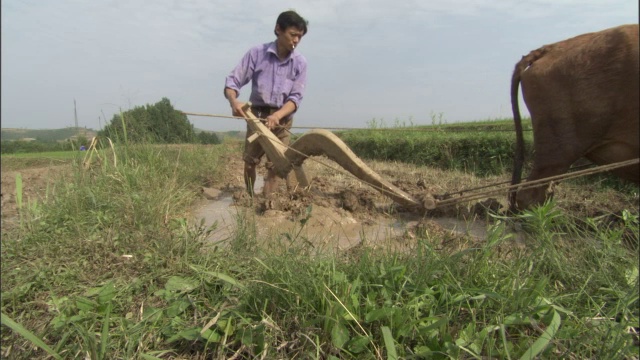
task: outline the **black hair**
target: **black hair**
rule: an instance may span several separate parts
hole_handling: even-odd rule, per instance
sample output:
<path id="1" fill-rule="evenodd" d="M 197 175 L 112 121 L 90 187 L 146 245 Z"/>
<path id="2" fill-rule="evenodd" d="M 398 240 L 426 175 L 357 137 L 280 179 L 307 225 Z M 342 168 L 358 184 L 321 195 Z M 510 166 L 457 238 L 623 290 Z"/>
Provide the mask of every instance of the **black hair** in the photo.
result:
<path id="1" fill-rule="evenodd" d="M 290 27 L 294 27 L 302 31 L 304 36 L 307 32 L 308 21 L 306 20 L 293 10 L 289 10 L 281 13 L 277 18 L 276 25 L 283 31 Z M 274 33 L 277 35 L 274 29 Z"/>

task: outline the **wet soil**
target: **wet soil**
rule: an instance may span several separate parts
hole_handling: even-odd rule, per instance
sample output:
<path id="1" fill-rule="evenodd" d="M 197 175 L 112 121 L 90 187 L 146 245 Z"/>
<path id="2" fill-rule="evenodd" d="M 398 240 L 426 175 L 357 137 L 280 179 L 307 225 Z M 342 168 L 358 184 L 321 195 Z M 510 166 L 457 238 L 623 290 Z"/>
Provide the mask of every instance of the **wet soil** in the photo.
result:
<path id="1" fill-rule="evenodd" d="M 504 205 L 494 199 L 485 200 L 484 204 L 471 207 L 466 204 L 421 212 L 404 208 L 343 170 L 330 160 L 322 156 L 305 161 L 304 170 L 311 183 L 308 189 L 296 188 L 288 191 L 285 181 L 281 179 L 278 191 L 266 197 L 261 194 L 262 180 L 266 170 L 261 169 L 255 189 L 257 195 L 250 197 L 244 187 L 242 177 L 242 164 L 239 158 L 226 158 L 225 175 L 220 182 L 202 189 L 204 199 L 194 208 L 193 218 L 195 223 L 202 223 L 207 226 L 216 225 L 208 238 L 213 242 L 224 242 L 238 235 L 238 224 L 249 220 L 255 224 L 257 238 L 277 241 L 304 243 L 318 250 L 342 250 L 365 244 L 369 246 L 402 249 L 411 248 L 417 235 L 424 236 L 425 231 L 442 239 L 464 238 L 475 241 L 484 240 L 487 223 L 487 206 L 497 210 Z M 375 162 L 369 166 L 396 186 L 418 199 L 443 190 L 437 186 L 428 186 L 424 178 L 416 168 L 394 163 Z"/>
<path id="2" fill-rule="evenodd" d="M 261 182 L 255 188 L 257 193 L 252 199 L 244 188 L 242 176 L 242 163 L 240 157 L 230 157 L 225 160 L 224 176 L 219 181 L 202 190 L 205 198 L 194 210 L 193 221 L 204 221 L 208 226 L 217 222 L 217 229 L 211 233 L 210 239 L 214 242 L 232 240 L 237 234 L 238 225 L 250 219 L 255 228 L 256 237 L 273 242 L 285 241 L 306 243 L 317 249 L 345 249 L 364 244 L 375 247 L 388 247 L 407 250 L 414 246 L 416 237 L 434 239 L 436 246 L 456 247 L 486 240 L 486 229 L 497 220 L 493 215 L 503 215 L 507 207 L 506 193 L 436 209 L 418 211 L 401 206 L 373 188 L 357 179 L 326 157 L 311 157 L 302 165 L 311 184 L 308 189 L 288 190 L 283 179 L 277 192 L 267 197 L 260 194 Z M 472 190 L 486 185 L 502 183 L 509 179 L 508 175 L 483 178 L 464 173 L 390 162 L 366 161 L 369 167 L 397 187 L 417 199 L 442 199 L 461 190 Z M 555 188 L 555 199 L 558 207 L 570 217 L 581 219 L 609 216 L 615 217 L 625 209 L 632 211 L 638 208 L 638 195 L 630 196 L 611 189 L 602 189 L 597 182 L 584 184 L 558 183 Z M 514 231 L 514 239 L 521 244 L 524 234 Z M 265 175 L 265 168 L 260 168 L 260 177 Z"/>

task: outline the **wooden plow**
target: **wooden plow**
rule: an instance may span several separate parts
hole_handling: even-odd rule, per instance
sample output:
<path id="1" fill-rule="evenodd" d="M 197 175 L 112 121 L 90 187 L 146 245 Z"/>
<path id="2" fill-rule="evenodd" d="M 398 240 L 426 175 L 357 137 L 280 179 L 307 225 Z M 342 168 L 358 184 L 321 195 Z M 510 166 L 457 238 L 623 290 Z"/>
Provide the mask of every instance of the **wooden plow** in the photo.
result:
<path id="1" fill-rule="evenodd" d="M 423 194 L 418 200 L 382 178 L 355 155 L 345 143 L 330 131 L 322 129 L 314 129 L 304 134 L 289 146 L 284 145 L 250 110 L 251 103 L 247 102 L 242 108 L 246 116 L 245 120 L 254 133 L 247 141 L 259 141 L 273 165 L 273 170 L 277 176 L 283 179 L 287 179 L 292 170 L 300 187 L 307 189 L 310 185 L 302 166 L 304 161 L 311 156 L 325 155 L 357 178 L 366 183 L 399 204 L 416 211 L 432 210 L 437 208 L 446 207 L 481 199 L 500 193 L 506 193 L 531 187 L 547 186 L 551 183 L 559 181 L 612 170 L 640 163 L 638 158 L 611 164 L 597 166 L 590 169 L 582 170 L 517 184 L 506 185 L 512 181 L 507 181 L 441 195 L 433 194 Z M 186 115 L 224 117 L 230 116 L 182 112 Z"/>
<path id="2" fill-rule="evenodd" d="M 278 177 L 286 179 L 290 172 L 293 171 L 300 186 L 307 189 L 310 185 L 302 166 L 304 161 L 311 156 L 325 155 L 356 177 L 403 206 L 414 209 L 433 209 L 437 206 L 434 200 L 419 201 L 382 178 L 355 155 L 343 141 L 331 132 L 323 129 L 314 129 L 304 134 L 287 147 L 251 112 L 251 102 L 246 102 L 242 109 L 247 116 L 246 120 L 249 127 L 255 132 L 247 141 L 258 141 L 274 166 L 273 170 Z"/>

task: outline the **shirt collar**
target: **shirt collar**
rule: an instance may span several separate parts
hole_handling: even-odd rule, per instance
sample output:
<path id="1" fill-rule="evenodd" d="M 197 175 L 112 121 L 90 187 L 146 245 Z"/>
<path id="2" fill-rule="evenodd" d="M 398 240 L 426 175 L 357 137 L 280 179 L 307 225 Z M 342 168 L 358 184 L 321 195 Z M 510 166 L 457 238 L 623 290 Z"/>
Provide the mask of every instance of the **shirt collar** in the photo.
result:
<path id="1" fill-rule="evenodd" d="M 279 59 L 277 52 L 277 48 L 276 41 L 274 41 L 270 43 L 267 49 L 267 52 L 274 54 L 275 57 Z M 281 61 L 284 62 L 285 62 L 297 55 L 296 51 L 294 48 L 290 53 L 288 57 Z"/>

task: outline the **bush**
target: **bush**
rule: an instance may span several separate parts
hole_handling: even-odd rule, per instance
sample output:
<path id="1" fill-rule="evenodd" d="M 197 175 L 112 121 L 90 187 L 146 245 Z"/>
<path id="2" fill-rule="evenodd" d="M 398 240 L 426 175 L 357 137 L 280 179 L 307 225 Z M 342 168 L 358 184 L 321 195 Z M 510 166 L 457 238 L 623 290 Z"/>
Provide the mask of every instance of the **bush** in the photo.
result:
<path id="1" fill-rule="evenodd" d="M 211 132 L 200 131 L 196 136 L 196 142 L 202 144 L 220 144 L 221 142 L 215 133 Z"/>
<path id="2" fill-rule="evenodd" d="M 98 132 L 98 136 L 106 136 L 110 138 L 115 142 L 158 143 L 193 143 L 196 138 L 193 125 L 190 123 L 186 115 L 179 111 L 174 109 L 168 98 L 164 98 L 154 105 L 138 106 L 131 110 L 115 115 L 109 124 L 102 130 Z"/>

